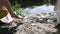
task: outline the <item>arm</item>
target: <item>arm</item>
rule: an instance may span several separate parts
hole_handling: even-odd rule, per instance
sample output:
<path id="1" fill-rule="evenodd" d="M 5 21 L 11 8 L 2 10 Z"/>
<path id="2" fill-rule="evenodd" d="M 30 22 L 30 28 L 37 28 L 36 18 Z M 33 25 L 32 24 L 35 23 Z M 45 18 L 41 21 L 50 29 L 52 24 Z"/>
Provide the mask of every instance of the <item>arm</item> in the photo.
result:
<path id="1" fill-rule="evenodd" d="M 19 18 L 13 11 L 10 4 L 9 0 L 3 0 L 4 8 L 5 6 L 13 18 L 14 17 Z"/>

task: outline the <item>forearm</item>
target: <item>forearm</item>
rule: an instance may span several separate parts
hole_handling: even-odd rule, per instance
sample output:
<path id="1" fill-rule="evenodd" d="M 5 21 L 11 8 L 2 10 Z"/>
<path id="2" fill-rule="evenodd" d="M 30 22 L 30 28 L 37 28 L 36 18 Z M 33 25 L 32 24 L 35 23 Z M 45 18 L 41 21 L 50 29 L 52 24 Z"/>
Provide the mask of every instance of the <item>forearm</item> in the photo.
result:
<path id="1" fill-rule="evenodd" d="M 9 0 L 1 0 L 4 2 L 2 2 L 4 7 L 7 8 L 7 9 L 11 15 L 13 17 L 20 18 L 13 12 L 13 8 L 12 10 Z"/>
<path id="2" fill-rule="evenodd" d="M 4 5 L 12 16 L 13 13 L 13 9 L 11 7 L 9 0 L 4 0 Z"/>

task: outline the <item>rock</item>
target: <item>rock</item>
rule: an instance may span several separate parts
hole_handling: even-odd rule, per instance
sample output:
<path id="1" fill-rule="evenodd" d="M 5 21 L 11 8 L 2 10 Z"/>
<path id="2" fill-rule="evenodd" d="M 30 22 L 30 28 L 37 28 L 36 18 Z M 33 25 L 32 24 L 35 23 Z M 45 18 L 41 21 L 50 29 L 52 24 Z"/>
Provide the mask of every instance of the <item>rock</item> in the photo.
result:
<path id="1" fill-rule="evenodd" d="M 27 16 L 20 18 L 22 19 L 15 19 L 15 17 L 13 23 L 18 24 L 20 24 L 18 27 L 17 26 L 15 30 L 18 32 L 14 33 L 15 34 L 52 34 L 57 32 L 57 29 L 53 27 L 55 27 L 57 25 L 55 21 L 57 19 L 53 19 L 56 17 L 50 18 L 52 17 L 44 18 L 39 18 L 41 16 L 37 15 L 40 16 L 38 17 Z M 23 24 L 21 24 L 21 23 L 22 23 Z"/>
<path id="2" fill-rule="evenodd" d="M 26 16 L 28 17 L 24 17 L 22 21 L 23 24 L 17 27 L 16 31 L 17 29 L 17 32 L 16 33 L 20 31 L 21 33 L 18 34 L 25 34 L 23 33 L 28 34 L 53 34 L 55 32 L 56 34 L 57 30 L 58 29 L 53 28 L 57 25 L 55 24 L 57 23 L 53 22 L 53 19 L 47 18 L 42 18 L 34 17 Z"/>

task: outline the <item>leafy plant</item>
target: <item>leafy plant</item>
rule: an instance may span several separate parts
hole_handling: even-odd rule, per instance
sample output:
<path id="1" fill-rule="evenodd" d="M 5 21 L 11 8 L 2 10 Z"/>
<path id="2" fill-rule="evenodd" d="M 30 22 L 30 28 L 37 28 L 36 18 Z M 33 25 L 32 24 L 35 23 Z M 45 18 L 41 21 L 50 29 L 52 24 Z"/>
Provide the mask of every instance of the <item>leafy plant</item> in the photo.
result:
<path id="1" fill-rule="evenodd" d="M 17 15 L 22 13 L 21 8 L 20 10 L 21 5 L 18 3 L 17 2 L 15 6 L 13 6 L 13 10 L 15 11 Z"/>

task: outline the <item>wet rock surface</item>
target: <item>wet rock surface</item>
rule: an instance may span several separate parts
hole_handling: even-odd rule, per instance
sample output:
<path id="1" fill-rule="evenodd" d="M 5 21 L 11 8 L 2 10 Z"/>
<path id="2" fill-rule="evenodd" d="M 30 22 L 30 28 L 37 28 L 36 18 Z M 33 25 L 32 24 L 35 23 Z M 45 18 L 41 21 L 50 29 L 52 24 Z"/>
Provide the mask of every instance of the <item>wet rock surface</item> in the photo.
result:
<path id="1" fill-rule="evenodd" d="M 56 19 L 57 18 L 53 16 L 45 18 L 40 17 L 42 18 L 36 17 L 27 16 L 23 17 L 23 16 L 19 19 L 15 19 L 15 17 L 13 23 L 15 23 L 14 26 L 15 24 L 18 25 L 14 27 L 13 24 L 10 26 L 8 26 L 8 30 L 7 30 L 9 34 L 53 34 L 54 32 L 54 34 L 58 31 L 56 30 L 58 29 L 54 28 L 57 24 L 56 21 L 57 23 Z M 53 17 L 53 18 L 52 19 L 52 17 Z"/>

